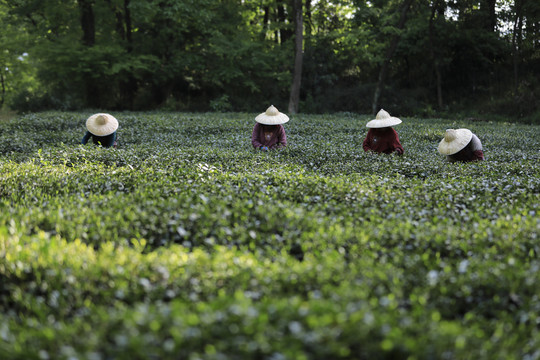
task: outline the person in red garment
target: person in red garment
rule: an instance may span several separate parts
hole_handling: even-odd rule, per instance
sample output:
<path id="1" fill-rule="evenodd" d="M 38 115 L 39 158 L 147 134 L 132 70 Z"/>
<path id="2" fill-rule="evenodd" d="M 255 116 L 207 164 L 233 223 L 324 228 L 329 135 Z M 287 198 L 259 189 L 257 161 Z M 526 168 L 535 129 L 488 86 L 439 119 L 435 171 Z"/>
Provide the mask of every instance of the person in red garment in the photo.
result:
<path id="1" fill-rule="evenodd" d="M 484 160 L 483 148 L 479 138 L 468 129 L 461 128 L 463 129 L 450 129 L 446 130 L 444 137 L 439 144 L 438 148 L 439 154 L 446 155 L 448 162 L 463 162 L 480 161 Z"/>
<path id="2" fill-rule="evenodd" d="M 399 155 L 403 154 L 404 150 L 400 142 L 398 134 L 392 127 L 401 123 L 402 122 L 399 118 L 391 117 L 389 113 L 382 109 L 377 114 L 375 119 L 368 122 L 366 126 L 369 130 L 363 143 L 363 147 L 366 152 L 371 151 L 378 153 L 382 153 L 389 154 L 394 152 Z"/>
<path id="3" fill-rule="evenodd" d="M 252 133 L 252 144 L 255 149 L 266 151 L 286 147 L 287 143 L 286 133 L 282 124 L 283 124 L 289 121 L 289 117 L 286 115 L 278 111 L 272 104 L 265 112 L 258 115 L 255 119 L 256 123 Z"/>

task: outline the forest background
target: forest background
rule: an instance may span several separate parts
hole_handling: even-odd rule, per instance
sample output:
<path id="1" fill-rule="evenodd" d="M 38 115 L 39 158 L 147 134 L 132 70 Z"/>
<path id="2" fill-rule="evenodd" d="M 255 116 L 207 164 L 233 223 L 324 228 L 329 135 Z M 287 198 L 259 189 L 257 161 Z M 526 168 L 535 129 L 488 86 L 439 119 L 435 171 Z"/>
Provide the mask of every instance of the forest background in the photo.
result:
<path id="1" fill-rule="evenodd" d="M 381 107 L 400 116 L 412 115 L 428 117 L 461 114 L 482 120 L 501 118 L 512 121 L 540 123 L 540 2 L 536 0 L 319 0 L 0 0 L 0 106 L 22 112 L 56 109 L 63 110 L 97 109 L 120 110 L 227 111 L 259 112 L 272 103 L 282 111 L 310 113 L 345 112 L 372 113 Z"/>

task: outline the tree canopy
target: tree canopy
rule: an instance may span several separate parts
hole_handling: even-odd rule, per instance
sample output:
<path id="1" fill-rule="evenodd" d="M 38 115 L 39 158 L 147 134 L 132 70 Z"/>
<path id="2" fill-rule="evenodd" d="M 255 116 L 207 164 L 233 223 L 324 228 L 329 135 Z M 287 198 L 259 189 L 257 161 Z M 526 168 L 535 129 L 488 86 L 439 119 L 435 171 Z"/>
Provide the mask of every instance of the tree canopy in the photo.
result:
<path id="1" fill-rule="evenodd" d="M 66 109 L 95 108 L 117 110 L 168 109 L 172 110 L 257 111 L 271 104 L 287 110 L 295 67 L 301 74 L 298 112 L 372 112 L 375 106 L 403 114 L 431 115 L 438 111 L 473 109 L 521 117 L 531 117 L 540 112 L 540 50 L 540 2 L 533 0 L 317 0 L 0 0 L 0 102 L 22 112 L 49 108 Z M 300 18 L 303 26 L 302 41 L 295 44 L 297 25 Z M 294 51 L 303 43 L 303 54 Z"/>

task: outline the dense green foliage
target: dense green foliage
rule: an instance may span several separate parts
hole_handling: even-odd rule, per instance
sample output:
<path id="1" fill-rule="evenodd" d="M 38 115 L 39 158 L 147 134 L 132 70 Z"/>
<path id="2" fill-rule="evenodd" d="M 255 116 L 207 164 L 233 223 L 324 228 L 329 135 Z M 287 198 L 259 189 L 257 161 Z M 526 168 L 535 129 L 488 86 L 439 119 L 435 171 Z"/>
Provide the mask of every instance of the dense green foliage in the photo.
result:
<path id="1" fill-rule="evenodd" d="M 294 21 L 293 0 L 0 0 L 0 61 L 1 99 L 14 109 L 25 112 L 47 109 L 85 109 L 215 111 L 257 111 L 261 103 L 272 103 L 284 110 L 291 86 L 294 57 Z M 388 66 L 380 101 L 390 112 L 428 117 L 438 113 L 465 111 L 486 119 L 486 113 L 521 119 L 525 122 L 537 122 L 540 117 L 540 58 L 539 53 L 540 25 L 540 2 L 533 0 L 367 0 L 314 1 L 306 0 L 303 4 L 304 48 L 300 112 L 319 113 L 342 111 L 371 113 L 374 93 L 383 63 Z M 408 4 L 403 26 L 398 26 L 404 4 Z"/>
<path id="2" fill-rule="evenodd" d="M 254 114 L 234 113 L 181 114 L 173 113 L 118 113 L 120 148 L 108 149 L 77 145 L 84 132 L 85 113 L 34 113 L 0 125 L 0 359 L 406 359 L 537 359 L 540 346 L 539 318 L 540 246 L 540 168 L 540 127 L 455 120 L 405 118 L 397 128 L 406 153 L 401 157 L 365 153 L 361 146 L 368 117 L 351 114 L 295 116 L 285 125 L 290 146 L 281 151 L 266 153 L 254 151 L 249 143 Z M 469 127 L 483 141 L 486 159 L 483 163 L 449 164 L 435 150 L 447 127 Z"/>

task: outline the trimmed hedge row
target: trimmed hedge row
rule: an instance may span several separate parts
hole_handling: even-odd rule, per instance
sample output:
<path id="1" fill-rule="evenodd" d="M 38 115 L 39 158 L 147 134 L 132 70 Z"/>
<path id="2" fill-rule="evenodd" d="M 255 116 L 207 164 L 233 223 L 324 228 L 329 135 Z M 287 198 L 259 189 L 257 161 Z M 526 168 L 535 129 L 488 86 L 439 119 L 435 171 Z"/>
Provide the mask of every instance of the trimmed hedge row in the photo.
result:
<path id="1" fill-rule="evenodd" d="M 120 114 L 120 148 L 110 149 L 77 146 L 86 114 L 48 113 L 27 115 L 0 127 L 0 359 L 135 359 L 139 358 L 236 359 L 373 359 L 537 358 L 540 341 L 538 330 L 540 302 L 536 284 L 540 281 L 539 236 L 540 171 L 538 167 L 540 128 L 505 124 L 478 123 L 471 128 L 485 144 L 486 162 L 448 165 L 435 151 L 445 128 L 468 126 L 460 121 L 405 119 L 398 129 L 406 153 L 402 157 L 365 154 L 361 148 L 367 117 L 345 114 L 293 117 L 286 127 L 290 145 L 283 151 L 259 154 L 250 148 L 249 137 L 253 121 L 249 114 Z"/>

